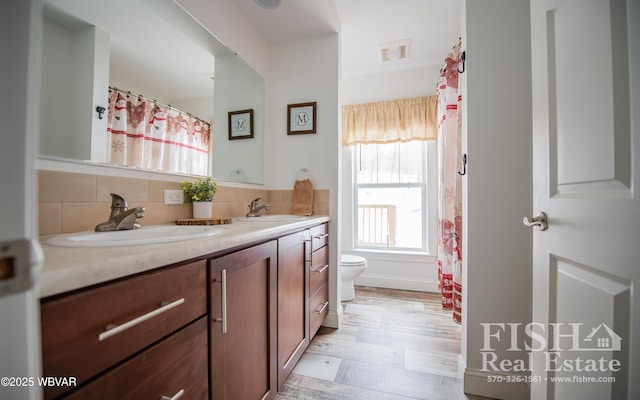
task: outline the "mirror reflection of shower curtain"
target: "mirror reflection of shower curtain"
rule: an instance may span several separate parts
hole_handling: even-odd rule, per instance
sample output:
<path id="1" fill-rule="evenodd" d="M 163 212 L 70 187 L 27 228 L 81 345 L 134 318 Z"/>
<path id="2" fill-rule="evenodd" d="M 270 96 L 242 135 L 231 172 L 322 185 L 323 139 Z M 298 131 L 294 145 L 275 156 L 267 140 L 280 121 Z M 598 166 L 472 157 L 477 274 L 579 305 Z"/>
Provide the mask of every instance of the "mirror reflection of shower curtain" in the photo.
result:
<path id="1" fill-rule="evenodd" d="M 438 266 L 439 288 L 442 294 L 442 307 L 446 310 L 452 310 L 453 318 L 458 324 L 462 322 L 462 189 L 461 177 L 458 173 L 459 162 L 461 153 L 461 99 L 462 91 L 459 86 L 459 75 L 458 68 L 461 44 L 457 44 L 446 57 L 445 64 L 438 82 L 438 119 L 439 123 L 438 142 L 438 171 L 439 175 L 438 206 Z"/>
<path id="2" fill-rule="evenodd" d="M 145 98 L 114 89 L 109 89 L 109 99 L 107 133 L 109 143 L 107 161 L 112 164 L 165 172 L 201 175 L 208 175 L 209 145 L 211 128 L 209 124 L 178 110 L 158 104 Z"/>

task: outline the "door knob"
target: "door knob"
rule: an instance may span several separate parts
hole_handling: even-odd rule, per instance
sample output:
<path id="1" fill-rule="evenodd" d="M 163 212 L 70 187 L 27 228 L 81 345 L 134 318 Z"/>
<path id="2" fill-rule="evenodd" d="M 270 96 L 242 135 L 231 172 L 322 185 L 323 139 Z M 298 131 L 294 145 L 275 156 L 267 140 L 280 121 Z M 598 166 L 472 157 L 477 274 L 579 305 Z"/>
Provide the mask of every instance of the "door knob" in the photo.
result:
<path id="1" fill-rule="evenodd" d="M 541 211 L 537 213 L 536 217 L 523 217 L 523 224 L 527 226 L 531 226 L 536 228 L 537 230 L 544 231 L 548 229 L 548 225 L 546 213 Z"/>

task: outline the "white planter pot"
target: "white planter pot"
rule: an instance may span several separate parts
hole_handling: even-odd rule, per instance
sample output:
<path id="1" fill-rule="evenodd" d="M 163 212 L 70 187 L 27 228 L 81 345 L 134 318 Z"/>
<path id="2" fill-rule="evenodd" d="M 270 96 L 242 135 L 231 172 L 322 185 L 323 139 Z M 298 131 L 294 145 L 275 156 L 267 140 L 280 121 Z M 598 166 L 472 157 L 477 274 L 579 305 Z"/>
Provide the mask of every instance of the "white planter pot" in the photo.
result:
<path id="1" fill-rule="evenodd" d="M 212 217 L 212 201 L 207 202 L 193 202 L 193 219 L 204 219 Z"/>

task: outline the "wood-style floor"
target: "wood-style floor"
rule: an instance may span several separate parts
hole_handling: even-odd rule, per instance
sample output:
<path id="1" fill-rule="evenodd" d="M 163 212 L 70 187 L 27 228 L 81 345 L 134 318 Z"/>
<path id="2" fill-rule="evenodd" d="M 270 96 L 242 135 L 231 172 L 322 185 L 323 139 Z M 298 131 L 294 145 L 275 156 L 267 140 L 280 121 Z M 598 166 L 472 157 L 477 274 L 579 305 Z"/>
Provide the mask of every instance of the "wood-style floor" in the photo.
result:
<path id="1" fill-rule="evenodd" d="M 339 330 L 322 327 L 277 396 L 277 400 L 333 400 L 337 399 L 390 400 L 426 399 L 433 400 L 478 400 L 483 398 L 464 394 L 457 373 L 457 365 L 460 348 L 461 329 L 452 319 L 450 314 L 441 310 L 439 294 L 365 287 L 356 287 L 356 298 L 349 302 L 343 302 L 344 312 L 343 324 Z"/>

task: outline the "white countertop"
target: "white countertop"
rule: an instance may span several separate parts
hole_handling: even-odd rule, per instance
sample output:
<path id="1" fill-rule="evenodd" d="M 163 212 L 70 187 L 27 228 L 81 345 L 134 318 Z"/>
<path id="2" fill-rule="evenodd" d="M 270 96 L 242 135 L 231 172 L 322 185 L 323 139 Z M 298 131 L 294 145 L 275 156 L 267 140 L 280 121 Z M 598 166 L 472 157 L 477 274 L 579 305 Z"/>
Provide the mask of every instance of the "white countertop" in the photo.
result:
<path id="1" fill-rule="evenodd" d="M 259 241 L 272 239 L 310 227 L 330 220 L 330 216 L 312 216 L 286 222 L 251 222 L 234 220 L 231 224 L 211 226 L 221 232 L 213 237 L 184 240 L 168 243 L 107 247 L 60 247 L 46 244 L 46 240 L 52 236 L 42 236 L 40 240 L 44 255 L 44 265 L 40 275 L 40 297 L 42 298 L 85 287 L 176 263 Z"/>

